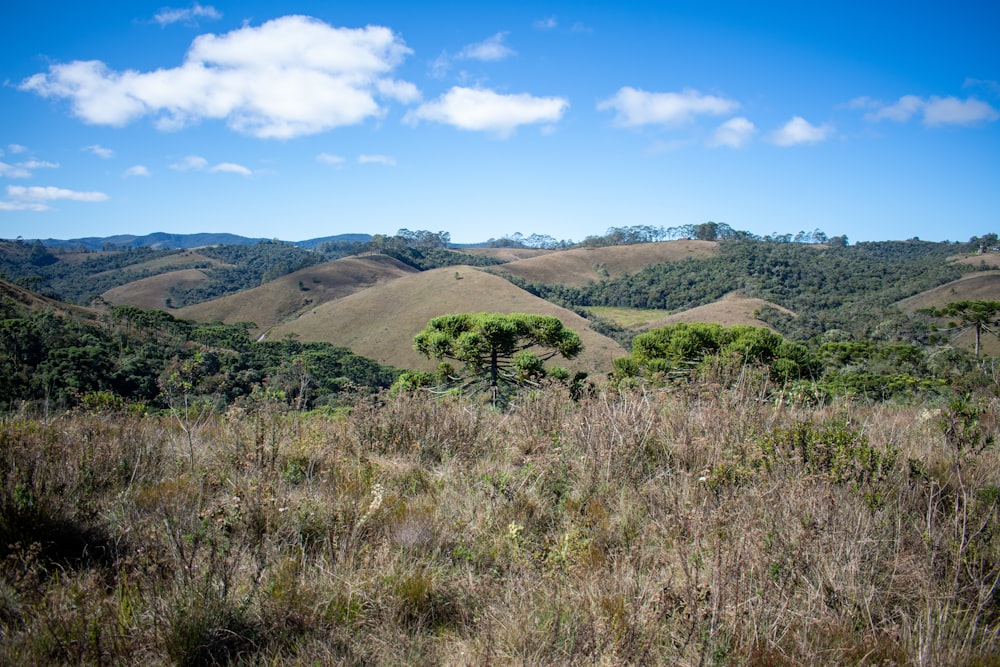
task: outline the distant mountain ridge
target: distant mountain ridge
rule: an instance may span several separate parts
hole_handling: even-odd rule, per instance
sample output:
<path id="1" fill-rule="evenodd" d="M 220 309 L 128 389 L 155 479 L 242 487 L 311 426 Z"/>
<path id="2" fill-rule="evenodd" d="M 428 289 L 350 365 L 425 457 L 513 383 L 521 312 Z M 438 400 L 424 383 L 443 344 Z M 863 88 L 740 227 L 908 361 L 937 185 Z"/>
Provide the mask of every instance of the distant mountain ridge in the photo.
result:
<path id="1" fill-rule="evenodd" d="M 87 237 L 72 239 L 41 239 L 41 243 L 48 248 L 57 248 L 78 249 L 82 247 L 89 251 L 98 251 L 112 246 L 116 248 L 131 247 L 149 247 L 159 249 L 189 249 L 214 245 L 248 245 L 271 240 L 266 238 L 255 238 L 226 233 L 168 234 L 163 231 L 140 236 L 127 234 L 104 237 Z M 314 248 L 321 243 L 332 241 L 365 243 L 371 240 L 371 235 L 362 233 L 350 233 L 298 241 L 285 241 L 303 248 Z M 34 238 L 27 241 L 33 242 Z"/>

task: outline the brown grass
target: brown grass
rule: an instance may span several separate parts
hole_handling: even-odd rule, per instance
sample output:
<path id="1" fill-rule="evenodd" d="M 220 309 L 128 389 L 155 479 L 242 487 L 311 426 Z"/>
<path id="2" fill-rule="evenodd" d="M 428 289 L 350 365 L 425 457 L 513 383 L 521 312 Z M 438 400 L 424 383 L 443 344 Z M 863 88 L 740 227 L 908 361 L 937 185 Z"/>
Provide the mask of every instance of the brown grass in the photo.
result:
<path id="1" fill-rule="evenodd" d="M 245 321 L 255 322 L 260 330 L 265 331 L 310 309 L 365 289 L 416 273 L 416 270 L 386 255 L 372 255 L 363 257 L 349 257 L 308 267 L 268 282 L 255 288 L 209 301 L 178 309 L 174 314 L 180 317 L 197 321 L 219 321 L 230 323 Z"/>
<path id="2" fill-rule="evenodd" d="M 532 248 L 461 248 L 460 251 L 467 254 L 490 257 L 505 262 L 511 262 L 519 260 L 537 257 L 549 254 L 558 251 Z"/>
<path id="3" fill-rule="evenodd" d="M 227 264 L 215 258 L 208 257 L 193 250 L 188 250 L 182 252 L 152 259 L 138 264 L 131 265 L 125 270 L 138 272 L 149 271 L 160 271 L 164 269 L 173 267 L 178 268 L 189 266 L 196 263 L 206 263 L 212 266 L 227 266 Z M 99 276 L 120 271 L 122 269 L 115 269 L 95 274 L 95 276 Z"/>
<path id="4" fill-rule="evenodd" d="M 87 320 L 97 321 L 101 318 L 98 311 L 86 307 L 73 305 L 65 302 L 43 296 L 31 290 L 22 287 L 16 284 L 0 278 L 0 298 L 8 299 L 20 305 L 25 306 L 33 310 L 49 312 L 59 315 L 69 315 Z"/>
<path id="5" fill-rule="evenodd" d="M 724 326 L 747 325 L 770 328 L 768 324 L 758 319 L 753 315 L 756 311 L 765 306 L 773 307 L 790 316 L 796 316 L 792 311 L 762 299 L 745 297 L 738 293 L 731 293 L 715 302 L 676 313 L 650 322 L 645 328 L 650 329 L 657 328 L 682 322 L 693 322 L 716 323 Z"/>
<path id="6" fill-rule="evenodd" d="M 976 404 L 973 431 L 953 428 L 958 412 L 915 407 L 845 404 L 812 408 L 771 400 L 765 378 L 746 368 L 730 376 L 708 376 L 675 390 L 604 390 L 576 404 L 558 389 L 534 392 L 501 413 L 461 399 L 412 396 L 358 401 L 350 414 L 335 417 L 290 413 L 278 403 L 246 403 L 197 426 L 193 467 L 184 434 L 171 416 L 74 414 L 44 424 L 22 415 L 0 421 L 0 664 L 689 665 L 996 665 L 1000 646 L 999 456 L 974 444 L 997 434 L 998 406 L 994 398 Z"/>
<path id="7" fill-rule="evenodd" d="M 975 272 L 962 278 L 902 300 L 896 304 L 902 311 L 912 313 L 924 308 L 940 308 L 951 302 L 965 300 L 983 300 L 1000 301 L 1000 271 Z M 981 341 L 982 354 L 993 356 L 1000 355 L 1000 341 L 995 336 L 983 335 Z M 952 344 L 970 350 L 975 349 L 975 334 L 971 331 L 966 331 L 952 338 Z"/>
<path id="8" fill-rule="evenodd" d="M 616 277 L 628 273 L 633 273 L 648 265 L 660 263 L 681 261 L 687 258 L 700 258 L 718 256 L 718 242 L 685 240 L 622 246 L 613 246 L 597 248 L 580 248 L 556 252 L 504 264 L 496 270 L 534 282 L 575 286 L 609 277 Z"/>
<path id="9" fill-rule="evenodd" d="M 978 267 L 984 266 L 995 268 L 1000 268 L 1000 254 L 996 253 L 986 253 L 981 255 L 977 254 L 950 259 L 957 264 L 963 264 Z"/>
<path id="10" fill-rule="evenodd" d="M 505 280 L 472 267 L 458 266 L 422 272 L 365 290 L 315 308 L 289 323 L 277 327 L 268 335 L 279 338 L 291 332 L 304 340 L 319 340 L 349 347 L 357 354 L 402 368 L 431 369 L 438 363 L 419 356 L 413 348 L 412 338 L 434 317 L 446 314 L 466 312 L 521 312 L 554 315 L 579 334 L 584 344 L 584 351 L 577 360 L 556 362 L 565 367 L 594 374 L 605 373 L 613 359 L 626 353 L 620 345 L 590 329 L 587 320 L 528 293 Z"/>
<path id="11" fill-rule="evenodd" d="M 113 305 L 129 305 L 147 309 L 167 309 L 166 302 L 170 295 L 170 288 L 189 289 L 203 285 L 210 280 L 202 270 L 193 268 L 173 271 L 141 279 L 112 288 L 101 295 L 104 300 Z"/>

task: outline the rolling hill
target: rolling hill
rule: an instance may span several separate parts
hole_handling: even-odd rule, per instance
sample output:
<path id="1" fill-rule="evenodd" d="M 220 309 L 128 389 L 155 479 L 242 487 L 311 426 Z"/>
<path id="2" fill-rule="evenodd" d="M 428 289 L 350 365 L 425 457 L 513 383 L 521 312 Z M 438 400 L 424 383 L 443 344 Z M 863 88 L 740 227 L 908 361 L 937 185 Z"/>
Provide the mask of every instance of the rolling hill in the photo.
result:
<path id="1" fill-rule="evenodd" d="M 694 322 L 715 323 L 725 326 L 745 325 L 772 328 L 767 324 L 753 316 L 756 311 L 765 306 L 771 306 L 788 315 L 795 316 L 793 312 L 776 304 L 757 298 L 750 298 L 737 293 L 731 293 L 712 303 L 682 311 L 651 322 L 643 329 L 648 330 L 684 322 L 690 323 Z"/>
<path id="2" fill-rule="evenodd" d="M 206 284 L 209 279 L 202 270 L 190 268 L 178 270 L 152 276 L 133 281 L 108 290 L 101 295 L 104 300 L 113 305 L 129 305 L 147 309 L 167 309 L 166 302 L 170 295 L 170 287 L 189 289 Z"/>
<path id="3" fill-rule="evenodd" d="M 969 300 L 1000 301 L 1000 271 L 988 271 L 975 273 L 918 294 L 898 302 L 897 306 L 905 312 L 912 313 L 924 308 L 940 308 L 951 302 Z M 991 356 L 1000 355 L 1000 339 L 991 335 L 983 335 L 981 341 L 982 353 Z M 970 350 L 975 348 L 975 334 L 971 331 L 965 331 L 952 338 L 952 344 Z"/>
<path id="4" fill-rule="evenodd" d="M 622 246 L 611 246 L 592 248 L 579 248 L 543 254 L 510 262 L 496 268 L 496 271 L 518 277 L 531 282 L 577 286 L 609 277 L 613 278 L 629 273 L 633 273 L 651 264 L 682 261 L 687 258 L 704 258 L 717 256 L 719 252 L 719 243 L 710 241 L 680 240 Z"/>
<path id="5" fill-rule="evenodd" d="M 593 374 L 604 374 L 611 368 L 613 358 L 627 354 L 619 344 L 589 328 L 587 319 L 534 296 L 501 278 L 466 265 L 426 271 L 376 286 L 314 308 L 292 321 L 274 328 L 269 335 L 278 338 L 294 333 L 303 341 L 325 341 L 348 347 L 355 353 L 395 367 L 430 370 L 438 363 L 424 358 L 413 349 L 413 336 L 424 328 L 428 320 L 440 315 L 464 312 L 522 312 L 553 315 L 579 334 L 584 344 L 584 351 L 577 360 L 553 362 L 573 370 L 580 370 Z"/>
<path id="6" fill-rule="evenodd" d="M 265 331 L 305 310 L 354 293 L 416 272 L 417 270 L 386 255 L 370 255 L 344 258 L 311 266 L 268 282 L 258 287 L 172 311 L 175 316 L 196 321 L 220 321 L 231 324 L 242 321 L 253 321 L 261 331 Z"/>

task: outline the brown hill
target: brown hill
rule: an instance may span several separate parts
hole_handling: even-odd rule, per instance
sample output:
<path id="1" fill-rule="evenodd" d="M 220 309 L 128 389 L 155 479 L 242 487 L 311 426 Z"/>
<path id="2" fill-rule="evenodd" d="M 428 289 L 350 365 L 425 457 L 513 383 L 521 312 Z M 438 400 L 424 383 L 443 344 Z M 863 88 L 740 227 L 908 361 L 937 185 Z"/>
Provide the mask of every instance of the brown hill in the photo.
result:
<path id="1" fill-rule="evenodd" d="M 614 341 L 590 329 L 586 319 L 534 296 L 501 278 L 466 265 L 422 272 L 365 290 L 315 308 L 293 321 L 275 328 L 270 335 L 279 338 L 291 333 L 306 341 L 319 340 L 349 347 L 356 353 L 397 367 L 428 370 L 434 368 L 437 362 L 425 359 L 414 351 L 412 339 L 435 316 L 462 312 L 522 312 L 553 315 L 579 334 L 585 349 L 577 360 L 554 362 L 573 370 L 582 370 L 596 376 L 611 371 L 613 358 L 626 355 L 626 351 Z"/>
<path id="2" fill-rule="evenodd" d="M 51 312 L 55 314 L 69 316 L 95 322 L 100 321 L 100 312 L 94 309 L 70 304 L 44 296 L 6 280 L 0 278 L 0 301 L 13 302 L 19 308 Z"/>
<path id="3" fill-rule="evenodd" d="M 510 262 L 544 255 L 557 251 L 533 248 L 464 248 L 459 250 L 465 254 L 490 257 L 499 261 L 506 262 Z"/>
<path id="4" fill-rule="evenodd" d="M 166 301 L 170 295 L 170 288 L 191 289 L 207 283 L 209 279 L 201 269 L 188 268 L 164 273 L 130 282 L 108 290 L 101 295 L 108 303 L 115 305 L 130 305 L 145 309 L 166 309 Z"/>
<path id="5" fill-rule="evenodd" d="M 924 308 L 939 308 L 951 302 L 966 300 L 977 300 L 1000 301 L 1000 271 L 987 271 L 970 274 L 959 279 L 913 296 L 898 302 L 897 306 L 905 312 L 912 313 Z M 1000 356 L 1000 340 L 991 335 L 984 335 L 981 339 L 982 354 L 993 356 Z M 952 338 L 953 345 L 971 350 L 975 349 L 975 334 L 971 331 L 966 331 Z"/>
<path id="6" fill-rule="evenodd" d="M 982 254 L 976 254 L 962 257 L 952 260 L 958 264 L 963 264 L 978 267 L 985 266 L 995 268 L 1000 268 L 1000 254 L 996 253 L 986 253 Z"/>
<path id="7" fill-rule="evenodd" d="M 180 270 L 190 268 L 194 266 L 223 266 L 227 264 L 217 259 L 203 255 L 194 250 L 188 250 L 182 252 L 152 259 L 144 262 L 128 266 L 124 271 L 137 272 L 151 272 L 172 269 Z M 117 272 L 123 269 L 113 269 L 95 275 L 99 276 L 108 273 Z"/>
<path id="8" fill-rule="evenodd" d="M 247 321 L 254 322 L 260 330 L 265 331 L 282 322 L 294 317 L 305 310 L 354 293 L 416 272 L 417 270 L 387 255 L 370 255 L 361 257 L 349 257 L 311 266 L 281 277 L 254 288 L 216 299 L 178 309 L 172 313 L 177 317 L 199 321 L 222 321 L 228 323 Z"/>
<path id="9" fill-rule="evenodd" d="M 555 252 L 511 262 L 496 268 L 498 272 L 510 274 L 532 282 L 578 286 L 588 282 L 635 272 L 648 265 L 666 262 L 680 261 L 687 258 L 703 258 L 716 256 L 720 250 L 718 242 L 691 240 L 682 240 L 621 246 L 612 246 L 596 248 L 579 248 Z"/>
<path id="10" fill-rule="evenodd" d="M 795 316 L 793 312 L 776 304 L 757 298 L 750 298 L 737 293 L 730 293 L 718 301 L 676 313 L 649 323 L 645 328 L 646 330 L 658 328 L 682 322 L 690 323 L 694 322 L 715 323 L 725 326 L 747 325 L 771 328 L 766 323 L 753 316 L 756 311 L 765 306 L 770 306 L 788 315 Z"/>
<path id="11" fill-rule="evenodd" d="M 934 307 L 941 307 L 950 302 L 965 300 L 1000 300 L 1000 271 L 986 271 L 969 274 L 959 279 L 920 293 L 900 301 L 896 304 L 902 311 L 911 313 L 923 308 Z"/>

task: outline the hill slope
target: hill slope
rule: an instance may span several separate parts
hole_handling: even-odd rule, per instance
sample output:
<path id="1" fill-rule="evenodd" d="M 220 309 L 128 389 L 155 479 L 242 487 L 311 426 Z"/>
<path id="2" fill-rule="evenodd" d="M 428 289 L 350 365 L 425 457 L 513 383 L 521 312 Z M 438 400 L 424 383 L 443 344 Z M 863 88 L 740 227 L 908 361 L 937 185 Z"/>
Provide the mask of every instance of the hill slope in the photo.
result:
<path id="1" fill-rule="evenodd" d="M 113 305 L 130 305 L 145 309 L 167 309 L 166 300 L 170 297 L 170 288 L 192 289 L 205 284 L 210 280 L 202 270 L 193 268 L 173 271 L 133 281 L 108 290 L 101 295 L 104 300 Z"/>
<path id="2" fill-rule="evenodd" d="M 723 326 L 746 325 L 773 328 L 766 323 L 754 317 L 754 312 L 765 306 L 771 306 L 786 314 L 794 316 L 793 312 L 776 304 L 757 298 L 749 298 L 737 293 L 732 293 L 712 303 L 682 311 L 657 320 L 643 327 L 648 330 L 684 322 L 689 323 L 693 322 L 716 323 Z"/>
<path id="3" fill-rule="evenodd" d="M 577 286 L 609 277 L 613 278 L 638 271 L 647 265 L 681 261 L 687 258 L 704 258 L 717 256 L 719 252 L 719 243 L 710 241 L 683 240 L 620 246 L 612 246 L 593 248 L 579 248 L 555 252 L 511 262 L 498 267 L 497 271 L 509 274 L 531 282 Z"/>
<path id="4" fill-rule="evenodd" d="M 923 308 L 940 308 L 951 302 L 966 300 L 1000 301 L 1000 271 L 988 271 L 975 273 L 918 294 L 898 302 L 898 307 L 905 312 L 912 313 Z M 982 353 L 991 356 L 1000 355 L 1000 339 L 991 335 L 983 335 L 981 341 Z M 966 331 L 952 338 L 952 344 L 970 350 L 975 349 L 975 337 L 973 331 Z"/>
<path id="5" fill-rule="evenodd" d="M 265 331 L 307 309 L 416 272 L 416 270 L 386 255 L 371 255 L 360 257 L 349 257 L 307 267 L 254 288 L 216 299 L 178 309 L 172 312 L 178 317 L 198 321 L 220 321 L 231 324 L 242 321 L 254 321 L 259 329 Z"/>
<path id="6" fill-rule="evenodd" d="M 577 360 L 554 362 L 574 370 L 582 370 L 592 374 L 606 373 L 612 368 L 612 358 L 625 355 L 626 351 L 612 340 L 590 329 L 586 319 L 534 296 L 503 279 L 472 267 L 462 266 L 444 268 L 423 272 L 371 288 L 315 308 L 293 321 L 275 328 L 270 336 L 279 338 L 289 333 L 297 334 L 304 341 L 319 340 L 349 347 L 353 352 L 400 368 L 432 370 L 438 362 L 425 359 L 414 351 L 412 339 L 434 316 L 461 312 L 522 312 L 553 315 L 579 334 L 584 345 L 584 351 Z"/>

